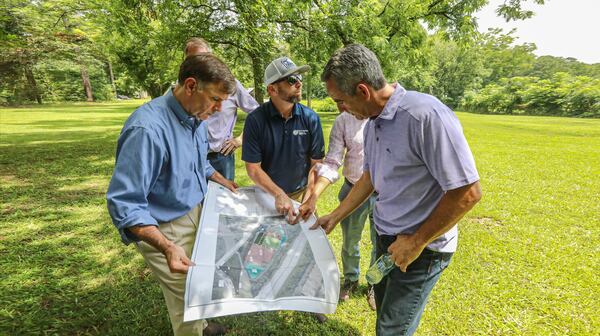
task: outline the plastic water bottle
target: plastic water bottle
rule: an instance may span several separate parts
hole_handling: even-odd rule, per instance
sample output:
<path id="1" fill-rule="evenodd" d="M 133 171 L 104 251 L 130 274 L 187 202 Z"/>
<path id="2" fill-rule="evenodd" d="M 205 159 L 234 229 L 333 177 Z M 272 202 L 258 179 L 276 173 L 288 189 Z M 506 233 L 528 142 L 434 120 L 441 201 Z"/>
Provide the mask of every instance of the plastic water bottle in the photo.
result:
<path id="1" fill-rule="evenodd" d="M 374 285 L 378 283 L 395 267 L 395 263 L 392 260 L 390 254 L 384 254 L 378 258 L 375 262 L 369 269 L 366 274 L 366 279 L 370 285 Z"/>

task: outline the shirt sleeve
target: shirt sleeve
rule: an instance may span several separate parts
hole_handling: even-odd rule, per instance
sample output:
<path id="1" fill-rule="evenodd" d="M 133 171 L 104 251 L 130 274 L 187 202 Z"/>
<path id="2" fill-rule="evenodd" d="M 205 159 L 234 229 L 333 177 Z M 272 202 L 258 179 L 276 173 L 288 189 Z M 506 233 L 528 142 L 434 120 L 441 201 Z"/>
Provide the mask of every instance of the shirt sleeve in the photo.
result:
<path id="1" fill-rule="evenodd" d="M 258 126 L 257 119 L 252 117 L 254 114 L 247 116 L 244 126 L 243 134 L 242 151 L 242 160 L 246 162 L 253 163 L 257 163 L 262 162 L 262 153 L 260 145 L 261 130 Z"/>
<path id="2" fill-rule="evenodd" d="M 205 168 L 205 176 L 207 179 L 214 174 L 215 170 L 213 166 L 210 163 L 207 156 L 210 148 L 210 144 L 208 140 L 208 128 L 207 123 L 203 122 L 200 127 L 201 127 L 202 134 L 201 138 L 202 144 L 205 144 L 199 154 L 202 155 L 202 162 Z"/>
<path id="3" fill-rule="evenodd" d="M 321 124 L 320 119 L 315 112 L 310 126 L 311 140 L 311 152 L 310 157 L 314 160 L 318 160 L 323 159 L 325 150 L 324 138 Z"/>
<path id="4" fill-rule="evenodd" d="M 151 187 L 158 177 L 162 167 L 165 150 L 155 141 L 155 137 L 146 129 L 139 127 L 132 127 L 121 134 L 118 144 L 115 167 L 107 192 L 107 203 L 108 211 L 114 224 L 120 233 L 122 241 L 126 244 L 139 240 L 126 229 L 138 225 L 159 225 L 149 212 L 147 197 Z"/>
<path id="5" fill-rule="evenodd" d="M 259 105 L 256 100 L 252 97 L 239 81 L 236 80 L 237 85 L 237 92 L 235 93 L 236 97 L 237 106 L 246 113 L 250 113 L 256 109 Z"/>
<path id="6" fill-rule="evenodd" d="M 417 149 L 421 154 L 422 159 L 433 177 L 435 178 L 444 191 L 452 190 L 478 181 L 479 177 L 472 154 L 465 137 L 459 121 L 455 114 L 448 107 L 442 105 L 434 107 L 435 111 L 426 119 L 420 123 L 418 134 L 414 135 L 420 140 L 416 144 L 421 147 Z"/>
<path id="7" fill-rule="evenodd" d="M 339 179 L 338 171 L 343 163 L 343 158 L 346 146 L 343 135 L 344 135 L 344 125 L 341 116 L 338 116 L 335 120 L 330 133 L 328 151 L 323 161 L 323 164 L 316 168 L 318 176 L 322 176 L 334 183 Z"/>

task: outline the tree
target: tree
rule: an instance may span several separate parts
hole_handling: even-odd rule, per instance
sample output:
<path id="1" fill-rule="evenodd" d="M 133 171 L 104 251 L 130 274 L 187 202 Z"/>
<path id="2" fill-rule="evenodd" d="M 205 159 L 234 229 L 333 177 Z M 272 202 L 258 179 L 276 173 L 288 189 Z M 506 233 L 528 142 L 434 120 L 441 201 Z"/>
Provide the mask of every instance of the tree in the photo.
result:
<path id="1" fill-rule="evenodd" d="M 490 72 L 483 80 L 483 85 L 493 82 L 497 82 L 502 78 L 506 78 L 523 75 L 527 73 L 532 69 L 535 58 L 533 52 L 536 48 L 534 44 L 530 43 L 525 43 L 521 45 L 514 45 L 516 38 L 514 35 L 515 31 L 514 29 L 507 33 L 503 33 L 501 28 L 490 29 L 478 42 L 483 61 Z"/>
<path id="2" fill-rule="evenodd" d="M 164 26 L 171 14 L 172 4 L 165 2 L 97 0 L 94 4 L 94 11 L 98 24 L 103 25 L 105 31 L 104 35 L 97 38 L 106 49 L 108 54 L 113 55 L 118 62 L 126 69 L 128 74 L 144 89 L 153 97 L 160 96 L 176 78 L 176 70 L 182 58 L 181 54 L 178 50 L 180 45 L 170 27 Z"/>
<path id="3" fill-rule="evenodd" d="M 192 36 L 202 36 L 210 42 L 218 55 L 223 55 L 238 76 L 253 79 L 257 99 L 261 100 L 264 94 L 262 79 L 265 65 L 280 54 L 287 54 L 298 62 L 310 64 L 313 70 L 305 80 L 309 100 L 313 91 L 324 95 L 318 76 L 323 65 L 334 50 L 350 43 L 362 43 L 376 52 L 380 59 L 386 76 L 391 81 L 400 81 L 405 87 L 433 92 L 440 82 L 436 77 L 449 62 L 438 62 L 432 58 L 436 51 L 429 42 L 430 31 L 436 31 L 450 41 L 458 41 L 460 46 L 458 57 L 468 56 L 467 49 L 462 46 L 473 42 L 477 36 L 473 14 L 485 4 L 486 0 L 295 0 L 181 0 L 176 2 L 164 0 L 94 0 L 90 2 L 59 0 L 47 0 L 23 2 L 4 0 L 9 3 L 10 15 L 0 14 L 4 40 L 13 40 L 9 47 L 1 46 L 2 54 L 20 53 L 26 57 L 11 57 L 20 61 L 19 70 L 12 75 L 20 74 L 31 82 L 27 86 L 34 96 L 36 75 L 26 77 L 28 67 L 35 70 L 36 55 L 48 56 L 46 46 L 36 53 L 34 49 L 54 42 L 62 51 L 62 57 L 72 57 L 79 66 L 83 84 L 87 83 L 85 67 L 97 61 L 103 62 L 107 68 L 125 69 L 125 73 L 154 97 L 160 95 L 176 77 L 177 68 L 183 56 L 181 48 L 185 40 Z M 524 0 L 509 0 L 499 7 L 498 13 L 507 19 L 521 19 L 533 14 L 520 8 Z M 461 90 L 450 92 L 448 87 L 440 92 L 455 100 L 460 96 Z M 497 80 L 513 70 L 497 68 L 503 70 L 494 73 L 490 80 Z M 513 56 L 527 55 L 528 46 Z M 121 82 L 122 71 L 117 73 L 115 82 Z M 452 81 L 464 80 L 467 71 Z M 544 0 L 532 0 L 542 4 Z"/>
<path id="4" fill-rule="evenodd" d="M 0 16 L 2 47 L 0 51 L 0 70 L 3 77 L 7 76 L 13 80 L 6 84 L 0 90 L 12 92 L 12 97 L 6 97 L 19 104 L 24 100 L 34 100 L 41 104 L 46 93 L 38 83 L 43 74 L 37 73 L 40 63 L 51 63 L 56 60 L 73 60 L 80 72 L 81 78 L 81 94 L 90 101 L 94 99 L 92 89 L 92 82 L 89 75 L 89 66 L 94 65 L 97 60 L 94 55 L 90 37 L 90 33 L 98 31 L 98 27 L 89 24 L 89 11 L 84 3 L 76 1 L 55 0 L 20 2 L 12 0 L 7 0 L 3 12 L 8 14 Z"/>
<path id="5" fill-rule="evenodd" d="M 600 78 L 600 64 L 586 64 L 579 61 L 574 58 L 567 58 L 551 56 L 539 56 L 535 61 L 528 75 L 549 79 L 556 73 L 561 72 L 565 72 L 577 76 L 588 76 Z"/>
<path id="6" fill-rule="evenodd" d="M 430 38 L 429 45 L 433 65 L 432 74 L 434 81 L 428 91 L 451 107 L 457 107 L 463 98 L 465 91 L 476 89 L 481 86 L 483 79 L 491 72 L 486 67 L 484 60 L 481 56 L 480 49 L 475 45 L 468 43 L 460 43 L 446 38 L 443 34 L 437 33 Z"/>

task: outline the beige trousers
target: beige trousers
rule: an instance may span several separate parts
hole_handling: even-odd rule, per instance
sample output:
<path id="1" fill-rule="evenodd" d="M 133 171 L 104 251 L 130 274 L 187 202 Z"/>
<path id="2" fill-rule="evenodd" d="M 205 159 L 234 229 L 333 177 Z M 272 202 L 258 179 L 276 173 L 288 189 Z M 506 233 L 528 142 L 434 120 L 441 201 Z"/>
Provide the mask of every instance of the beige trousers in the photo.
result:
<path id="1" fill-rule="evenodd" d="M 302 203 L 304 195 L 306 191 L 306 188 L 304 188 L 297 191 L 287 194 L 289 198 L 298 202 Z"/>
<path id="2" fill-rule="evenodd" d="M 138 250 L 143 256 L 146 263 L 158 280 L 160 284 L 166 303 L 173 331 L 175 336 L 202 335 L 203 330 L 208 323 L 204 320 L 200 320 L 183 323 L 186 274 L 171 273 L 167 264 L 166 257 L 160 252 L 149 244 L 142 241 L 136 244 Z M 165 237 L 184 249 L 188 257 L 191 257 L 199 222 L 201 210 L 201 203 L 185 215 L 170 222 L 160 224 L 159 229 Z"/>

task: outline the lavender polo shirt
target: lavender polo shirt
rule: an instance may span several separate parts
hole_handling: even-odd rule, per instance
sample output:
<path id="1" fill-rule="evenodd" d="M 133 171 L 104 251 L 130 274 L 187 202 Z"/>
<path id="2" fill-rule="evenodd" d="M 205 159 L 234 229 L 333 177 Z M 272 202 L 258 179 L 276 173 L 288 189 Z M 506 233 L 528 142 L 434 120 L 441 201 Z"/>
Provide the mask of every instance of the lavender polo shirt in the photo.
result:
<path id="1" fill-rule="evenodd" d="M 211 152 L 218 152 L 222 149 L 223 143 L 233 137 L 233 132 L 237 118 L 237 109 L 240 108 L 246 113 L 250 113 L 258 107 L 259 105 L 238 80 L 236 78 L 236 92 L 228 97 L 228 99 L 222 102 L 221 109 L 218 113 L 215 113 L 209 117 L 207 121 L 209 147 Z"/>
<path id="2" fill-rule="evenodd" d="M 479 178 L 473 157 L 463 133 L 460 123 L 453 111 L 433 96 L 413 91 L 407 91 L 399 85 L 395 83 L 395 91 L 378 117 L 369 121 L 364 130 L 365 161 L 364 170 L 369 171 L 372 183 L 378 194 L 374 210 L 374 220 L 377 232 L 381 235 L 411 234 L 415 232 L 430 215 L 446 191 L 454 189 L 476 182 Z M 429 244 L 427 248 L 435 251 L 446 252 L 454 252 L 457 246 L 458 232 L 456 226 Z"/>

